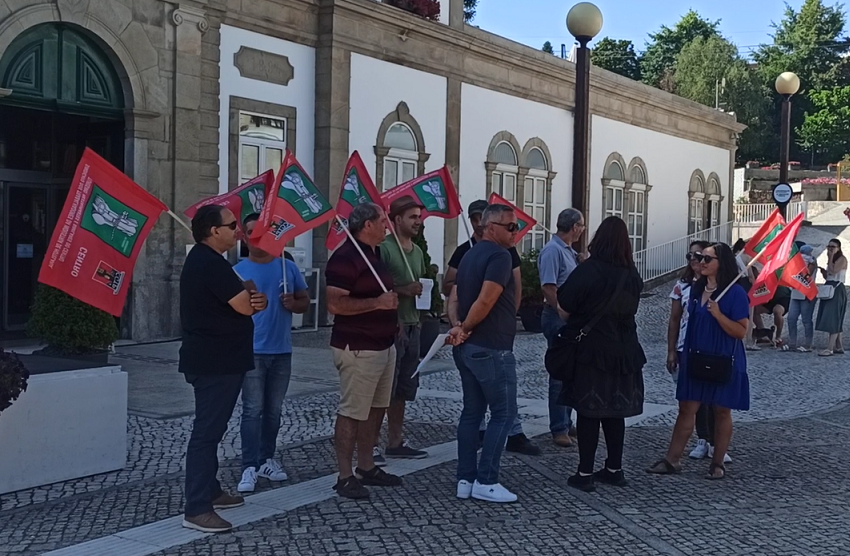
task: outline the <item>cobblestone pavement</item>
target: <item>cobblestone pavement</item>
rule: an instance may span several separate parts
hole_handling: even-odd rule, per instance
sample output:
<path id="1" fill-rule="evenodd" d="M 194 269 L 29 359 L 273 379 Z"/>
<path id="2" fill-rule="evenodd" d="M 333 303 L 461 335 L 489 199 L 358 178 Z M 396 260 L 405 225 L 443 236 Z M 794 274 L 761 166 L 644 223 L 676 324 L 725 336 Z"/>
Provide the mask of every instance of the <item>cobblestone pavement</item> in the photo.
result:
<path id="1" fill-rule="evenodd" d="M 546 452 L 541 458 L 506 456 L 504 482 L 522 495 L 519 503 L 505 508 L 454 500 L 454 463 L 448 463 L 409 475 L 401 492 L 378 490 L 367 505 L 331 499 L 242 527 L 233 533 L 177 547 L 162 554 L 380 554 L 403 551 L 418 554 L 526 554 L 530 553 L 655 554 L 694 554 L 708 550 L 723 554 L 847 554 L 848 484 L 840 475 L 848 456 L 849 411 L 841 404 L 850 398 L 850 380 L 845 359 L 765 350 L 747 355 L 752 391 L 752 411 L 737 413 L 729 480 L 714 484 L 701 479 L 705 463 L 691 464 L 680 477 L 647 477 L 639 470 L 665 450 L 675 410 L 650 418 L 629 429 L 627 438 L 631 488 L 586 495 L 566 489 L 565 478 L 577 465 L 574 451 L 556 450 L 543 436 L 535 440 Z M 0 554 L 39 554 L 178 515 L 182 506 L 182 462 L 192 420 L 188 418 L 161 420 L 132 417 L 128 421 L 129 460 L 124 470 L 0 496 Z M 284 487 L 333 473 L 332 430 L 337 394 L 323 393 L 287 400 L 280 438 L 281 456 L 291 477 Z M 638 316 L 640 333 L 649 362 L 645 370 L 647 403 L 674 405 L 674 386 L 664 367 L 668 285 L 647 293 Z M 409 406 L 407 434 L 414 445 L 426 447 L 452 440 L 461 403 L 445 395 L 421 397 Z M 520 398 L 544 399 L 548 379 L 541 364 L 545 343 L 540 335 L 520 334 L 516 342 Z M 237 408 L 220 452 L 223 484 L 235 485 L 239 472 L 238 422 L 241 409 Z M 450 370 L 422 376 L 422 389 L 448 393 L 461 390 L 456 372 Z M 317 342 L 299 334 L 297 342 Z M 272 488 L 261 482 L 260 491 Z"/>

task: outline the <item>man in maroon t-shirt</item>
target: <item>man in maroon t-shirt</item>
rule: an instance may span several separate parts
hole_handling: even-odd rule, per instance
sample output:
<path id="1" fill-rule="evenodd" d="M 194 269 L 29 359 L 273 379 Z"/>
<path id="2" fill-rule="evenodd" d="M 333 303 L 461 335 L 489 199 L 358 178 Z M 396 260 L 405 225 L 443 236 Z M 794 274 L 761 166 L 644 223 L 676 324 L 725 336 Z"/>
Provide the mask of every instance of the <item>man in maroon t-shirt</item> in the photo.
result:
<path id="1" fill-rule="evenodd" d="M 339 468 L 339 480 L 334 488 L 340 496 L 355 499 L 369 497 L 369 491 L 363 486 L 400 486 L 402 478 L 386 473 L 374 464 L 372 447 L 376 444 L 384 411 L 390 404 L 396 360 L 395 340 L 398 330 L 398 296 L 392 292 L 393 283 L 391 271 L 381 260 L 379 244 L 385 239 L 387 218 L 380 206 L 366 202 L 355 207 L 350 214 L 348 225 L 356 243 L 349 238 L 331 257 L 326 268 L 328 311 L 335 316 L 331 339 L 334 362 L 340 374 L 340 401 L 335 429 L 334 442 Z M 365 261 L 365 255 L 389 293 L 385 291 Z M 352 473 L 352 459 L 357 444 L 358 466 Z"/>

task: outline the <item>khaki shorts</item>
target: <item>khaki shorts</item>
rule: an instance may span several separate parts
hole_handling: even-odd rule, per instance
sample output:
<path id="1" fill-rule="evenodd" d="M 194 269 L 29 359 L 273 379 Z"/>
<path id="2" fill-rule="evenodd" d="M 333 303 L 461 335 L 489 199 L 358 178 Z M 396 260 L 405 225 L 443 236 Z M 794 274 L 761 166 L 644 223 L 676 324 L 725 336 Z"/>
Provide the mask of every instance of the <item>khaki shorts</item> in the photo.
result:
<path id="1" fill-rule="evenodd" d="M 340 400 L 338 414 L 359 421 L 366 421 L 372 408 L 386 408 L 390 405 L 396 362 L 396 349 L 394 345 L 384 351 L 354 351 L 332 347 L 334 363 L 340 374 Z"/>

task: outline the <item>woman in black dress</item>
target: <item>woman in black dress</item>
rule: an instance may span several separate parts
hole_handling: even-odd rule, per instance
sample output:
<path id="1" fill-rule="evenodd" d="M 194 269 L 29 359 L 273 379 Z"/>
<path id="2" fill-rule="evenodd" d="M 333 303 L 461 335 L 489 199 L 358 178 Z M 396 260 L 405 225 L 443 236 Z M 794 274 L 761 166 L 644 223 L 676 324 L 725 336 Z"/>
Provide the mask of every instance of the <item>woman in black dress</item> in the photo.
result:
<path id="1" fill-rule="evenodd" d="M 626 226 L 621 218 L 609 217 L 602 222 L 589 246 L 590 258 L 576 268 L 558 291 L 559 306 L 570 315 L 562 334 L 575 336 L 599 315 L 599 319 L 577 346 L 573 377 L 567 377 L 558 403 L 575 408 L 578 414 L 577 427 L 580 460 L 577 473 L 569 478 L 568 485 L 584 491 L 595 490 L 594 480 L 619 486 L 628 484 L 621 469 L 625 430 L 625 418 L 642 414 L 644 394 L 642 369 L 646 359 L 637 335 L 635 319 L 643 284 L 633 261 L 632 250 Z M 608 457 L 603 469 L 593 473 L 600 426 L 604 431 Z"/>

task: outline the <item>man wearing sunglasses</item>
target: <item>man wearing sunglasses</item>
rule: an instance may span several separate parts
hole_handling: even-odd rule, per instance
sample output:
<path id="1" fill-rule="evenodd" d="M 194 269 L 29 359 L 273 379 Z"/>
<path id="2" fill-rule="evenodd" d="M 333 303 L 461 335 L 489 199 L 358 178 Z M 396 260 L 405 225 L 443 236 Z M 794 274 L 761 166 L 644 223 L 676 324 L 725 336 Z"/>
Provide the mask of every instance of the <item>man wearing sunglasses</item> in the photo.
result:
<path id="1" fill-rule="evenodd" d="M 482 216 L 483 237 L 465 256 L 457 271 L 457 282 L 452 291 L 449 304 L 449 317 L 455 325 L 450 334 L 450 342 L 454 345 L 453 356 L 461 376 L 464 404 L 458 427 L 458 441 L 457 496 L 499 503 L 516 502 L 517 496 L 499 484 L 500 458 L 510 431 L 517 418 L 517 388 L 516 361 L 512 350 L 516 331 L 516 303 L 511 258 L 507 250 L 514 245 L 518 228 L 516 215 L 511 207 L 495 204 L 487 207 Z M 485 434 L 479 463 L 477 456 L 478 429 L 488 407 L 492 414 Z"/>
<path id="2" fill-rule="evenodd" d="M 456 248 L 449 261 L 443 282 L 443 294 L 448 298 L 456 282 L 457 272 L 461 262 L 465 256 L 476 243 L 482 240 L 485 228 L 482 224 L 482 216 L 488 205 L 487 201 L 477 199 L 468 206 L 468 216 L 473 229 L 473 234 L 469 241 L 463 242 Z M 527 455 L 541 455 L 541 450 L 529 440 L 523 431 L 521 423 L 518 416 L 509 434 L 506 450 Z M 522 283 L 520 270 L 521 259 L 514 245 L 507 250 L 511 257 L 512 270 L 516 304 L 517 311 L 521 300 Z M 482 443 L 486 428 L 486 423 L 483 419 L 480 428 L 480 440 Z"/>
<path id="3" fill-rule="evenodd" d="M 195 418 L 186 456 L 184 527 L 208 533 L 224 532 L 232 528 L 231 524 L 219 516 L 214 510 L 241 506 L 244 502 L 240 496 L 233 496 L 223 491 L 216 477 L 218 466 L 218 447 L 226 431 L 246 373 L 254 368 L 252 315 L 267 308 L 267 297 L 253 288 L 249 290 L 222 255 L 237 245 L 238 221 L 231 211 L 221 206 L 209 205 L 199 209 L 192 220 L 192 233 L 196 244 L 187 255 L 180 278 L 180 311 L 182 335 L 178 369 L 193 388 L 195 400 Z"/>

